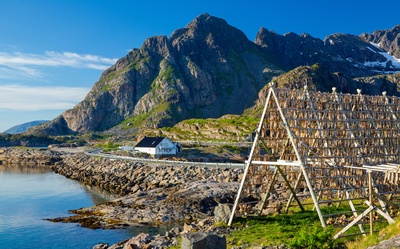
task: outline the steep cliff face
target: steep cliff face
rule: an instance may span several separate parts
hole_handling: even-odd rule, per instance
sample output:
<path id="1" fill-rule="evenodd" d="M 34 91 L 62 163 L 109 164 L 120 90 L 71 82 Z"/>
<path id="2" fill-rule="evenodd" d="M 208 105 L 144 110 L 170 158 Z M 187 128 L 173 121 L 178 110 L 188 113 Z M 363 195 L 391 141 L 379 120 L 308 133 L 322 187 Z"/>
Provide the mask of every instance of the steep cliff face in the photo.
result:
<path id="1" fill-rule="evenodd" d="M 379 47 L 386 51 L 395 57 L 400 59 L 400 25 L 398 25 L 389 30 L 377 30 L 375 31 L 371 34 L 365 33 L 360 36 L 363 40 L 367 42 L 371 42 L 379 45 Z"/>
<path id="2" fill-rule="evenodd" d="M 307 34 L 298 35 L 294 33 L 288 33 L 284 35 L 280 35 L 272 31 L 270 31 L 264 28 L 261 28 L 256 36 L 255 43 L 264 48 L 265 52 L 273 57 L 278 64 L 282 66 L 286 71 L 302 65 L 312 65 L 323 60 L 331 61 L 329 57 L 325 56 L 322 52 L 324 44 L 322 40 L 313 37 Z"/>
<path id="3" fill-rule="evenodd" d="M 283 35 L 261 28 L 254 42 L 249 41 L 243 32 L 231 26 L 225 20 L 205 14 L 196 18 L 185 27 L 174 31 L 169 37 L 159 36 L 147 39 L 140 49 L 134 49 L 104 72 L 83 101 L 54 120 L 30 130 L 31 133 L 42 133 L 54 135 L 108 130 L 111 134 L 132 133 L 141 128 L 154 128 L 173 125 L 188 118 L 217 118 L 227 114 L 241 114 L 247 108 L 253 106 L 261 89 L 275 77 L 284 74 L 279 80 L 281 85 L 288 87 L 300 87 L 305 84 L 312 86 L 321 91 L 328 91 L 335 85 L 340 91 L 351 92 L 358 88 L 365 88 L 367 92 L 376 93 L 387 88 L 397 94 L 398 84 L 395 77 L 382 76 L 383 82 L 375 76 L 381 73 L 394 73 L 400 70 L 400 61 L 397 65 L 396 59 L 386 56 L 386 47 L 395 54 L 400 31 L 397 26 L 389 31 L 377 31 L 371 35 L 365 34 L 359 37 L 354 35 L 338 34 L 331 35 L 321 40 L 306 34 L 298 35 L 291 33 Z M 388 45 L 378 47 L 370 42 L 378 42 Z"/>
<path id="4" fill-rule="evenodd" d="M 195 19 L 184 28 L 176 30 L 169 38 L 164 36 L 148 38 L 140 49 L 134 49 L 130 53 L 104 72 L 100 79 L 82 102 L 72 109 L 65 112 L 56 120 L 47 124 L 47 130 L 58 130 L 53 127 L 61 125 L 58 120 L 64 120 L 71 132 L 80 132 L 101 131 L 109 129 L 128 118 L 127 125 L 139 125 L 153 127 L 172 125 L 184 119 L 192 117 L 218 117 L 228 113 L 238 114 L 253 104 L 259 90 L 274 76 L 282 72 L 271 62 L 266 54 L 262 53 L 261 48 L 252 42 L 239 30 L 227 24 L 224 20 L 205 14 Z"/>
<path id="5" fill-rule="evenodd" d="M 265 52 L 269 54 L 274 60 L 286 70 L 290 70 L 299 66 L 310 66 L 317 63 L 322 67 L 332 73 L 339 72 L 352 77 L 362 77 L 374 74 L 371 70 L 372 68 L 366 63 L 371 62 L 381 62 L 375 64 L 373 69 L 381 71 L 399 70 L 399 68 L 391 68 L 387 65 L 387 58 L 381 54 L 382 50 L 370 44 L 364 39 L 357 36 L 345 34 L 335 34 L 327 36 L 323 41 L 307 34 L 297 35 L 293 33 L 289 33 L 284 35 L 279 35 L 274 32 L 263 28 L 258 32 L 255 43 L 264 48 Z"/>

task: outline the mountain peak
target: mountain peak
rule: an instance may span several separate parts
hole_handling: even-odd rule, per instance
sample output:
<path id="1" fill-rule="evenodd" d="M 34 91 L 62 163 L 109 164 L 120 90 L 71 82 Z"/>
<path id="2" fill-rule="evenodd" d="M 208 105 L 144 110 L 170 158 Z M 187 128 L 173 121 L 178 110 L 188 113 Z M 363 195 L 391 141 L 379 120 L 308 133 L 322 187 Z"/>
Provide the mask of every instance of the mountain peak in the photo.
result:
<path id="1" fill-rule="evenodd" d="M 286 78 L 301 74 L 306 77 L 306 84 L 312 77 L 319 85 L 328 84 L 333 75 L 342 74 L 348 77 L 362 77 L 376 75 L 378 69 L 387 71 L 390 66 L 378 68 L 369 62 L 373 61 L 383 63 L 384 59 L 379 51 L 359 37 L 351 35 L 331 35 L 325 42 L 306 34 L 299 35 L 292 33 L 281 35 L 261 27 L 255 42 L 250 41 L 242 31 L 230 25 L 224 20 L 206 13 L 197 17 L 183 28 L 177 29 L 169 36 L 155 36 L 145 40 L 142 47 L 131 51 L 113 66 L 106 70 L 83 101 L 54 120 L 40 127 L 36 130 L 55 135 L 96 131 L 106 131 L 111 134 L 127 135 L 148 129 L 173 125 L 180 121 L 191 118 L 216 118 L 226 114 L 242 114 L 245 109 L 253 105 L 261 88 L 278 75 L 301 66 Z M 399 32 L 385 33 L 386 37 L 393 36 L 400 36 Z"/>
<path id="2" fill-rule="evenodd" d="M 207 13 L 206 13 L 197 17 L 192 21 L 188 24 L 187 23 L 186 28 L 193 29 L 199 29 L 212 25 L 228 25 L 228 23 L 224 20 L 220 18 L 212 16 Z"/>

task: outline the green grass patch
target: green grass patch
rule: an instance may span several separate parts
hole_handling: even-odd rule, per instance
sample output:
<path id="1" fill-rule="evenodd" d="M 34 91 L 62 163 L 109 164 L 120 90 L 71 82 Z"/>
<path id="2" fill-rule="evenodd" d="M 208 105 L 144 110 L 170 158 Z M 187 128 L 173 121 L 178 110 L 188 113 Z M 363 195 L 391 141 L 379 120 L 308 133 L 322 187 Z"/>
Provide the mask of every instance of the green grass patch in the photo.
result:
<path id="1" fill-rule="evenodd" d="M 171 135 L 172 133 L 174 137 L 185 140 L 192 140 L 220 142 L 229 142 L 246 141 L 257 126 L 260 119 L 246 116 L 232 115 L 226 115 L 220 118 L 207 118 L 209 119 L 194 118 L 181 121 L 180 123 L 172 127 L 164 127 L 160 129 Z M 179 113 L 178 111 L 177 113 L 173 113 L 175 118 Z M 235 148 L 226 148 L 230 150 Z"/>
<path id="2" fill-rule="evenodd" d="M 142 65 L 144 64 L 148 64 L 150 60 L 150 57 L 145 57 L 143 58 L 142 58 L 137 61 L 135 60 L 129 63 L 127 67 L 127 69 L 133 69 L 137 71 L 139 71 Z"/>
<path id="3" fill-rule="evenodd" d="M 156 120 L 157 115 L 163 113 L 162 118 L 167 119 L 172 117 L 169 115 L 178 115 L 178 110 L 168 102 L 164 102 L 155 106 L 147 113 L 143 113 L 136 115 L 130 117 L 122 121 L 119 125 L 120 126 L 124 129 L 138 128 L 146 124 L 146 121 L 151 117 L 156 118 L 152 121 Z M 162 116 L 158 117 L 159 120 Z"/>
<path id="4" fill-rule="evenodd" d="M 111 150 L 116 150 L 122 145 L 117 143 L 111 142 L 105 142 L 103 143 L 98 143 L 97 142 L 96 147 L 101 148 L 102 148 L 104 152 L 113 151 Z"/>
<path id="5" fill-rule="evenodd" d="M 254 217 L 246 219 L 242 218 L 238 218 L 232 226 L 239 228 L 237 231 L 234 231 L 228 236 L 227 240 L 231 246 L 239 246 L 244 244 L 248 244 L 254 246 L 263 244 L 267 246 L 272 245 L 288 244 L 299 232 L 305 224 L 313 226 L 320 226 L 319 220 L 316 212 L 309 211 L 293 214 L 283 214 L 264 217 Z"/>
<path id="6" fill-rule="evenodd" d="M 361 237 L 355 240 L 346 242 L 346 247 L 349 249 L 363 249 L 373 245 L 377 244 L 381 241 L 389 239 L 394 237 L 395 236 L 400 234 L 400 220 L 396 220 L 396 223 L 389 225 L 382 229 L 379 233 L 375 233 L 371 235 L 365 237 Z"/>
<path id="7" fill-rule="evenodd" d="M 124 129 L 132 128 L 134 127 L 138 127 L 144 123 L 146 119 L 150 116 L 149 113 L 143 113 L 141 114 L 135 115 L 128 118 L 121 122 L 120 125 L 122 125 Z"/>
<path id="8" fill-rule="evenodd" d="M 206 119 L 190 119 L 182 121 L 183 123 L 191 125 L 204 125 L 208 122 L 207 121 Z"/>

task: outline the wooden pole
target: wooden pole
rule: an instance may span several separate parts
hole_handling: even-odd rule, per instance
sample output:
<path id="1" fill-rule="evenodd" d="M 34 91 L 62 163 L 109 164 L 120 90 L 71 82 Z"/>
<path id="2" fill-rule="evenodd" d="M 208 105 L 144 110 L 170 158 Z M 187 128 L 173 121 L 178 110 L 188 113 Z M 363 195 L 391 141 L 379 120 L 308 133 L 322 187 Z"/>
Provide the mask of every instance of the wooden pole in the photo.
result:
<path id="1" fill-rule="evenodd" d="M 249 156 L 243 176 L 234 205 L 228 222 L 228 226 L 232 226 L 231 225 L 233 221 L 235 212 L 241 196 L 242 192 L 243 191 L 246 179 L 252 160 L 254 154 L 255 148 L 258 142 L 259 136 L 258 134 L 260 133 L 263 125 L 266 112 L 271 95 L 271 93 L 273 90 L 273 86 L 271 83 L 271 87 L 268 93 L 268 95 L 266 99 L 266 103 L 263 112 L 257 131 L 255 139 Z"/>
<path id="2" fill-rule="evenodd" d="M 371 170 L 367 170 L 368 176 L 368 181 L 369 197 L 369 201 L 371 204 L 372 207 L 373 205 L 373 200 L 372 183 L 372 172 Z M 370 215 L 370 235 L 374 234 L 373 233 L 373 211 L 371 211 L 369 215 Z"/>

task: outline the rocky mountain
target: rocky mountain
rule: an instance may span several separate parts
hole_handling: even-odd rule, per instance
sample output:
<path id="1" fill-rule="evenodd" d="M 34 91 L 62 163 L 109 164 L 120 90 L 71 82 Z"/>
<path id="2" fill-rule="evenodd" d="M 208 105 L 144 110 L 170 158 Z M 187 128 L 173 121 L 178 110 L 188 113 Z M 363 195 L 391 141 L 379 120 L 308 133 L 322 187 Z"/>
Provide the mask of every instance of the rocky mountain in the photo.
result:
<path id="1" fill-rule="evenodd" d="M 365 33 L 360 36 L 362 40 L 366 41 L 367 42 L 371 42 L 376 44 L 385 51 L 397 58 L 400 58 L 400 25 L 398 25 L 389 30 L 377 30 L 375 31 L 371 34 Z"/>
<path id="2" fill-rule="evenodd" d="M 385 89 L 390 94 L 398 94 L 398 77 L 378 76 L 383 73 L 393 74 L 400 70 L 400 63 L 393 57 L 396 49 L 386 50 L 386 45 L 375 45 L 376 41 L 384 40 L 391 44 L 395 44 L 400 33 L 396 27 L 386 33 L 382 31 L 369 35 L 365 34 L 358 36 L 343 34 L 333 34 L 321 40 L 306 34 L 299 35 L 292 33 L 281 35 L 263 28 L 258 32 L 255 42 L 250 41 L 243 32 L 231 26 L 225 20 L 204 14 L 196 18 L 185 27 L 174 31 L 169 37 L 161 36 L 148 38 L 139 49 L 134 49 L 114 65 L 105 71 L 82 102 L 50 122 L 31 129 L 29 133 L 34 133 L 55 135 L 99 131 L 106 131 L 111 134 L 130 134 L 145 128 L 155 128 L 169 126 L 190 118 L 217 118 L 227 114 L 241 114 L 246 109 L 254 105 L 262 88 L 270 81 L 276 77 L 287 87 L 297 87 L 305 83 L 310 84 L 314 82 L 317 90 L 329 91 L 333 85 L 338 86 L 341 91 L 350 92 L 359 87 L 363 87 L 373 94 Z M 376 83 L 376 88 L 364 87 L 372 82 Z M 389 48 L 396 47 L 390 44 Z"/>
<path id="3" fill-rule="evenodd" d="M 14 126 L 10 128 L 3 132 L 6 133 L 11 134 L 15 134 L 22 133 L 26 131 L 30 128 L 35 126 L 49 121 L 50 120 L 36 120 L 38 121 L 33 121 L 29 122 Z"/>
<path id="4" fill-rule="evenodd" d="M 363 36 L 359 37 L 354 35 L 344 34 L 335 34 L 328 36 L 322 41 L 307 34 L 297 35 L 293 33 L 289 33 L 284 35 L 279 35 L 272 31 L 261 28 L 256 37 L 255 43 L 263 47 L 266 53 L 274 58 L 277 63 L 286 71 L 293 69 L 299 66 L 310 66 L 314 64 L 318 64 L 328 72 L 331 73 L 339 72 L 350 77 L 356 77 L 369 76 L 381 72 L 392 72 L 399 71 L 400 65 L 396 67 L 392 67 L 391 60 L 381 53 L 385 52 L 380 48 L 369 43 Z M 374 64 L 370 63 L 377 62 Z"/>
<path id="5" fill-rule="evenodd" d="M 170 37 L 163 36 L 153 37 L 146 40 L 140 49 L 134 49 L 122 59 L 118 60 L 116 64 L 105 71 L 84 100 L 71 110 L 66 111 L 53 121 L 39 128 L 48 134 L 55 134 L 77 132 L 104 131 L 129 118 L 126 122 L 126 126 L 136 126 L 140 125 L 151 127 L 168 126 L 191 117 L 218 117 L 228 113 L 238 114 L 253 105 L 259 91 L 272 77 L 282 73 L 262 50 L 260 46 L 248 40 L 243 32 L 227 24 L 224 20 L 205 14 L 196 18 L 184 28 L 176 30 Z"/>

